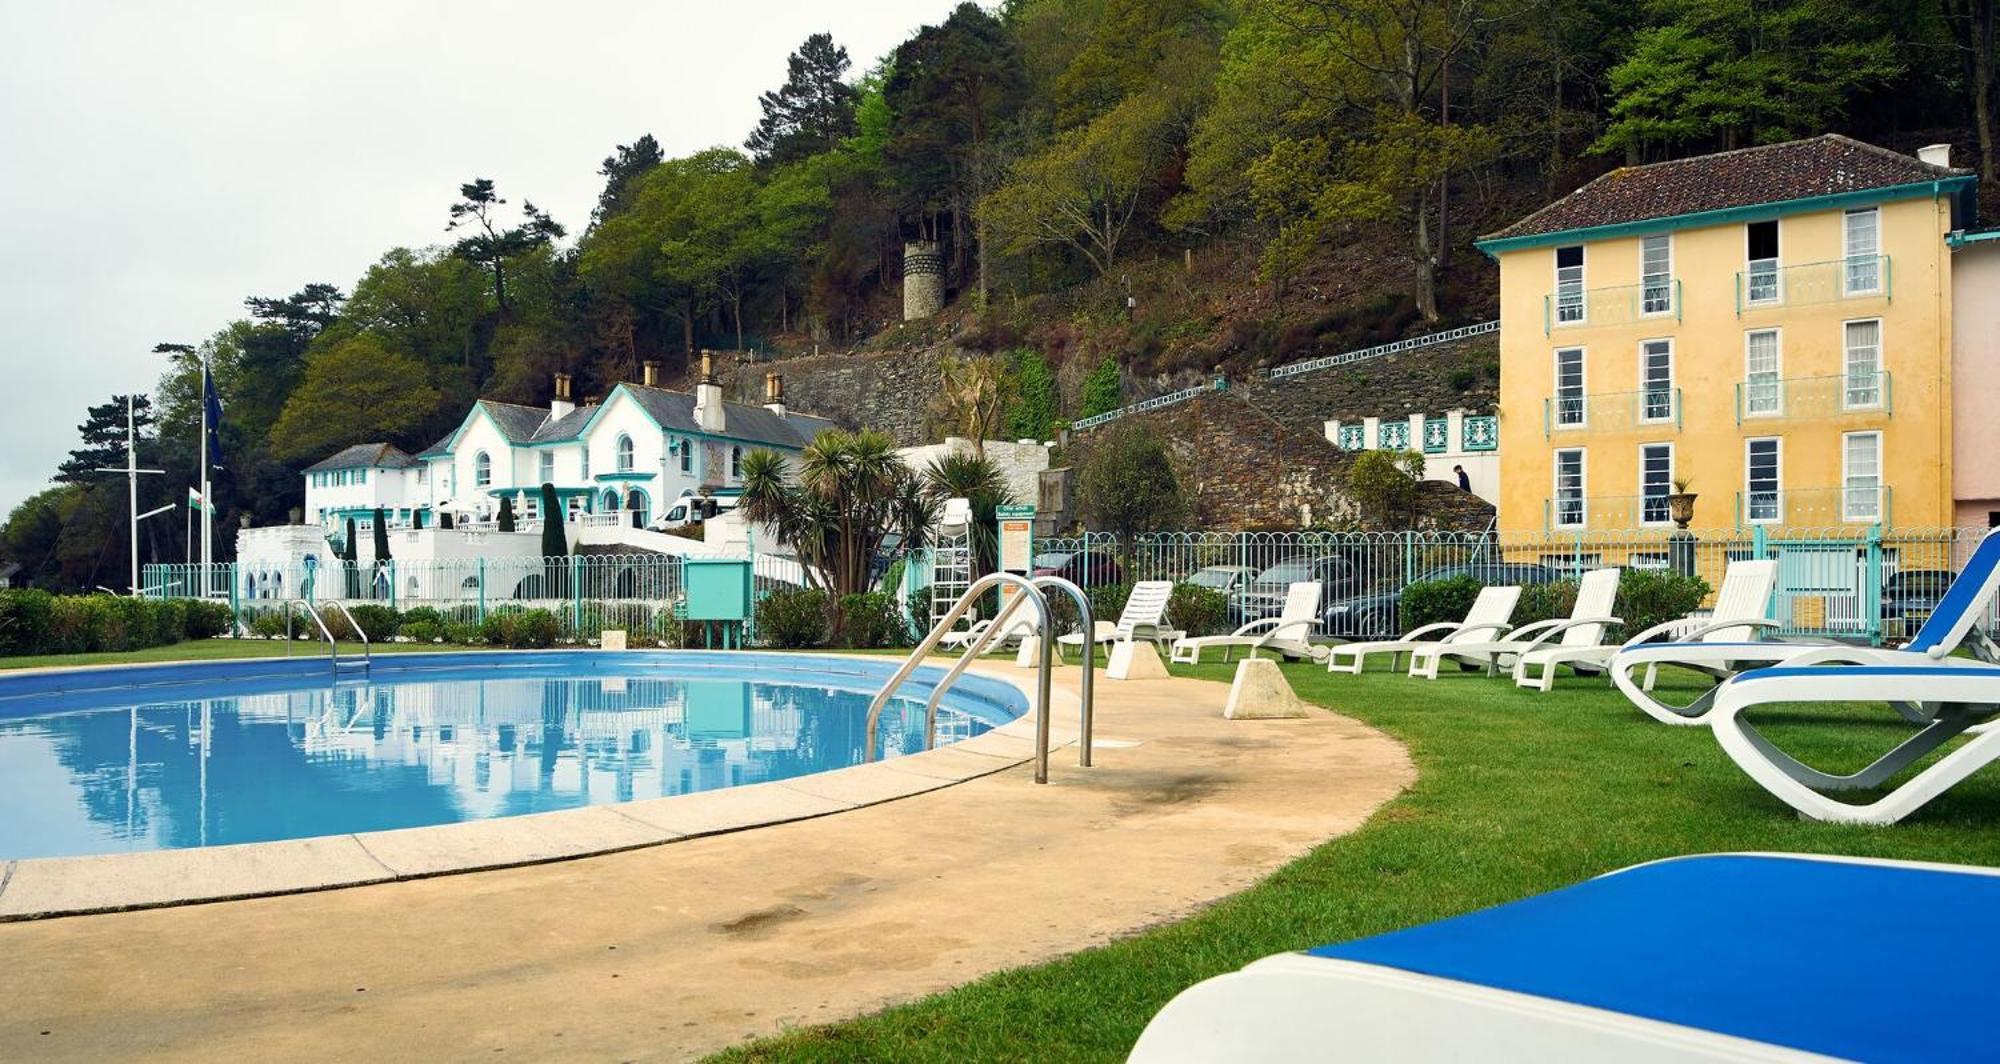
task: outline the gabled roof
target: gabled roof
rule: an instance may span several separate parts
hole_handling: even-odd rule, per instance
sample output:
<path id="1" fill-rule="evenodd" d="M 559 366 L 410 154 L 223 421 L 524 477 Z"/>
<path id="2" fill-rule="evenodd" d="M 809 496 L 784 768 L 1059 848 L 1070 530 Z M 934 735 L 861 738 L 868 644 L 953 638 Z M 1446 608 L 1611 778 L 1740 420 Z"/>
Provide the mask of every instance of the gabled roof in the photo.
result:
<path id="1" fill-rule="evenodd" d="M 801 449 L 821 432 L 838 426 L 830 419 L 794 412 L 781 416 L 759 405 L 724 401 L 725 428 L 720 436 L 793 449 Z M 617 389 L 624 391 L 664 429 L 694 433 L 701 432 L 694 419 L 694 396 L 690 393 L 623 383 Z"/>
<path id="2" fill-rule="evenodd" d="M 395 469 L 408 468 L 416 464 L 414 459 L 404 451 L 386 442 L 358 444 L 348 447 L 325 459 L 306 468 L 305 473 L 354 468 L 388 468 Z"/>
<path id="3" fill-rule="evenodd" d="M 1932 165 L 1921 160 L 1835 133 L 1817 137 L 1613 170 L 1509 226 L 1480 238 L 1480 243 L 1507 241 L 1719 211 L 1940 182 L 1970 183 L 1970 171 Z"/>

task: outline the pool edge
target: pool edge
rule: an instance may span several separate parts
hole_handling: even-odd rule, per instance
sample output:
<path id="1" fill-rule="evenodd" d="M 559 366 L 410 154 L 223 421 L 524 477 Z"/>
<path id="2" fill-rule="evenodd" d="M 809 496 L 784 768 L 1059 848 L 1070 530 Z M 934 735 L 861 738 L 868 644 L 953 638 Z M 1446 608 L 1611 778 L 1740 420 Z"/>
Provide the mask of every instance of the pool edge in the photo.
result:
<path id="1" fill-rule="evenodd" d="M 595 857 L 828 816 L 923 794 L 1017 767 L 1033 759 L 1033 709 L 979 736 L 926 751 L 787 779 L 689 794 L 441 825 L 213 847 L 67 857 L 12 859 L 0 871 L 0 924 L 290 895 Z M 1061 723 L 1077 709 L 1077 697 L 1056 691 L 1051 707 L 1051 751 L 1075 745 L 1077 728 Z M 995 660 L 968 671 L 1016 687 L 1033 706 L 1032 675 Z M 826 654 L 822 657 L 881 662 L 881 655 Z M 937 774 L 910 771 L 912 763 Z"/>

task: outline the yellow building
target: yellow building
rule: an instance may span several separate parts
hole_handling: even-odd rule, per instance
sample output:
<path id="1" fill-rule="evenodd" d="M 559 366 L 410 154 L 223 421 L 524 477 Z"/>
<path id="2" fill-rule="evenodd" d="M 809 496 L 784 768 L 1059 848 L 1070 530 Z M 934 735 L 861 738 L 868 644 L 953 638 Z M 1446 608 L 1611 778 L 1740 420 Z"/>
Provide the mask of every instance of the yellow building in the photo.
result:
<path id="1" fill-rule="evenodd" d="M 1946 236 L 1970 215 L 1973 176 L 1948 167 L 1942 146 L 1912 158 L 1834 134 L 1823 137 L 1612 171 L 1477 244 L 1499 263 L 1501 282 L 1500 450 L 1503 466 L 1498 519 L 1502 531 L 1604 531 L 1672 526 L 1667 498 L 1681 478 L 1695 495 L 1694 528 L 1944 526 L 1953 520 L 1951 385 L 1952 262 Z"/>

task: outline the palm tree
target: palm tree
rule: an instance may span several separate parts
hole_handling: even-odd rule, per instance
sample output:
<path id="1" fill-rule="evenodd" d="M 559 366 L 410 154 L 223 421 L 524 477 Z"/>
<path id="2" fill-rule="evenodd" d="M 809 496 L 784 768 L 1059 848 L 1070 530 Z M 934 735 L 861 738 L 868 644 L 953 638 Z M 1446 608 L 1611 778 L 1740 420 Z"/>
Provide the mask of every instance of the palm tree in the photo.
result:
<path id="1" fill-rule="evenodd" d="M 902 550 L 924 546 L 937 513 L 938 502 L 926 492 L 915 474 L 895 456 L 892 440 L 880 433 L 866 430 L 856 433 L 831 430 L 822 433 L 800 454 L 796 484 L 783 458 L 768 450 L 753 451 L 744 461 L 742 505 L 748 519 L 771 526 L 778 538 L 802 561 L 809 579 L 835 597 L 867 591 L 874 561 L 888 535 L 900 535 Z"/>

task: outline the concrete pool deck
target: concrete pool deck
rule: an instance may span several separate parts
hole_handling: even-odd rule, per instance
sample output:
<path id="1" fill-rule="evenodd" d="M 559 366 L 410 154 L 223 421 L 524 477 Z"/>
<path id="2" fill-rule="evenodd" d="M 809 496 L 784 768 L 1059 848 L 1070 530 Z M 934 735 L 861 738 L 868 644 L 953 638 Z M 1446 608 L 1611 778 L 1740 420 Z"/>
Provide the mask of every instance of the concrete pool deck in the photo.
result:
<path id="1" fill-rule="evenodd" d="M 719 834 L 734 817 L 718 792 L 670 818 L 616 806 L 631 824 L 549 827 L 541 844 L 505 834 L 451 843 L 475 859 L 617 829 L 642 849 L 447 877 L 395 879 L 341 890 L 0 925 L 0 1059 L 465 1058 L 498 1054 L 623 1059 L 682 1059 L 795 1026 L 841 1020 L 1011 968 L 1061 956 L 1183 915 L 1248 885 L 1324 840 L 1352 830 L 1415 778 L 1401 745 L 1351 720 L 1322 712 L 1300 720 L 1223 721 L 1226 685 L 1202 680 L 1100 683 L 1095 768 L 1077 768 L 1073 748 L 1054 753 L 1048 786 L 1033 785 L 1026 740 L 1006 733 L 917 757 L 746 789 L 782 823 Z M 415 876 L 440 848 L 419 838 L 394 860 Z M 1074 699 L 1059 699 L 1056 737 L 1074 741 Z M 1073 693 L 1077 670 L 1061 670 L 1057 688 Z M 998 665 L 981 669 L 1013 680 L 1026 675 Z M 366 851 L 385 870 L 385 844 Z"/>

